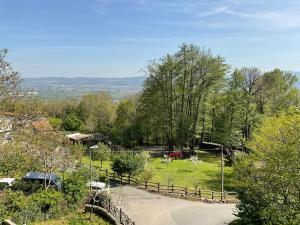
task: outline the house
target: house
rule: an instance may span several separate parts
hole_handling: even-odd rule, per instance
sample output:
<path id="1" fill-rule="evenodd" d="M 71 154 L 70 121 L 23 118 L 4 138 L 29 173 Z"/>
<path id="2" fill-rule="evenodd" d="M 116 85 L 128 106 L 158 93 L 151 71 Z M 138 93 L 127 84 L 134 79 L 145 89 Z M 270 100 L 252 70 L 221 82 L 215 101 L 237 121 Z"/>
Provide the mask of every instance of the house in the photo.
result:
<path id="1" fill-rule="evenodd" d="M 22 179 L 25 181 L 32 182 L 36 182 L 41 184 L 43 186 L 46 179 L 46 183 L 55 188 L 58 190 L 61 190 L 61 184 L 58 177 L 55 173 L 48 174 L 35 172 L 28 172 Z"/>

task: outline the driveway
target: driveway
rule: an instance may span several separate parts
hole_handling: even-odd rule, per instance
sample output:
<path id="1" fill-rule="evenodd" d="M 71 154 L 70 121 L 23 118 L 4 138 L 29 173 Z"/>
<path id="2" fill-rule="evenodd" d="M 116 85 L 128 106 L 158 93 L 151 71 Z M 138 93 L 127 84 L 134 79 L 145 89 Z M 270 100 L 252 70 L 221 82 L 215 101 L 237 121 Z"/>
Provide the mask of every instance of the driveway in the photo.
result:
<path id="1" fill-rule="evenodd" d="M 121 187 L 115 187 L 111 188 L 112 197 L 113 201 L 121 207 L 131 219 L 135 221 L 137 225 L 222 225 L 227 224 L 234 219 L 233 212 L 235 209 L 235 204 L 209 204 L 200 202 L 184 200 L 162 196 L 160 195 L 151 193 L 128 186 Z"/>

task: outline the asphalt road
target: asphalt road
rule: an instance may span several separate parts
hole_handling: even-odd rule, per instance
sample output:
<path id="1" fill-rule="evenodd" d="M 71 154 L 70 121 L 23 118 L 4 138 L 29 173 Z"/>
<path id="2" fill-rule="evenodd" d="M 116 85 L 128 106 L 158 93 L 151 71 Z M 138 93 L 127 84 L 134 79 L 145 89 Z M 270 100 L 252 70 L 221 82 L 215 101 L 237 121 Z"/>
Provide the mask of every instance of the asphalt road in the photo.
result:
<path id="1" fill-rule="evenodd" d="M 128 186 L 118 187 L 111 188 L 112 197 L 113 201 L 121 207 L 131 219 L 135 221 L 137 225 L 222 225 L 227 224 L 234 219 L 233 212 L 235 209 L 235 204 L 209 204 L 200 202 L 184 200 L 162 196 L 144 191 Z"/>

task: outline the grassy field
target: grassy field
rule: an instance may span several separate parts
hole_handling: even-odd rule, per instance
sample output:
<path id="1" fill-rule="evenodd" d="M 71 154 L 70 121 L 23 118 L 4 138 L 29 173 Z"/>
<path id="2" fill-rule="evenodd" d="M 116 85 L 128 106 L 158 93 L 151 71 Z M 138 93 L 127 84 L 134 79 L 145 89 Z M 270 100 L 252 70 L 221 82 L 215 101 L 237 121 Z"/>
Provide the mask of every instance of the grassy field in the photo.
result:
<path id="1" fill-rule="evenodd" d="M 94 214 L 92 214 L 92 219 L 90 222 L 89 217 L 89 213 L 77 213 L 79 214 L 74 214 L 68 215 L 59 219 L 54 220 L 50 220 L 42 222 L 37 222 L 32 225 L 88 225 L 92 224 L 103 225 L 111 225 L 109 224 L 111 223 L 107 222 L 100 217 Z"/>
<path id="2" fill-rule="evenodd" d="M 220 156 L 215 154 L 206 152 L 201 150 L 198 154 L 200 160 L 199 161 L 198 165 L 194 165 L 191 161 L 187 159 L 179 160 L 174 160 L 170 164 L 162 163 L 162 158 L 154 158 L 150 160 L 150 165 L 153 169 L 154 173 L 153 182 L 158 182 L 166 185 L 169 180 L 169 184 L 173 184 L 177 186 L 187 187 L 193 189 L 194 187 L 194 183 L 199 183 L 201 189 L 205 190 L 209 190 L 220 191 L 221 187 L 221 169 Z M 233 171 L 232 167 L 227 165 L 228 163 L 225 159 L 224 176 L 224 186 L 225 190 L 230 191 L 234 191 L 233 176 Z M 103 167 L 111 170 L 109 161 L 103 162 Z M 94 167 L 100 168 L 100 162 L 94 161 L 92 163 Z M 84 164 L 89 165 L 89 158 L 84 156 L 83 160 Z"/>

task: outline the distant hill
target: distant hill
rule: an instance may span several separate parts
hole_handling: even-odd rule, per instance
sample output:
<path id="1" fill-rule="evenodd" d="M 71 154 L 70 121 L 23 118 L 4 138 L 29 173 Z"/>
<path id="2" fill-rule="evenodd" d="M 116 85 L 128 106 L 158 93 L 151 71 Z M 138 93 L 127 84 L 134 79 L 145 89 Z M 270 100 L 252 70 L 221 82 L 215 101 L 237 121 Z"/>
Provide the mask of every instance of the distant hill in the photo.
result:
<path id="1" fill-rule="evenodd" d="M 88 77 L 67 78 L 63 77 L 43 77 L 39 78 L 23 78 L 23 81 L 21 85 L 23 90 L 28 93 L 32 94 L 37 95 L 44 99 L 61 99 L 71 97 L 76 98 L 88 93 L 93 93 L 101 91 L 105 91 L 111 94 L 114 100 L 119 100 L 123 97 L 127 95 L 135 94 L 141 91 L 145 77 L 133 77 L 111 78 L 106 78 L 100 77 L 96 78 Z"/>

